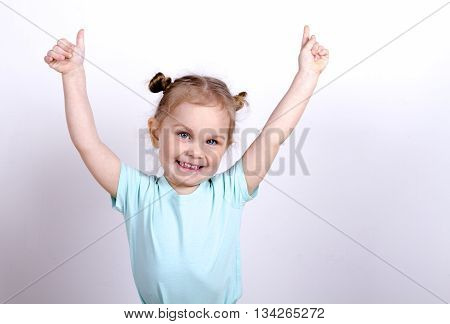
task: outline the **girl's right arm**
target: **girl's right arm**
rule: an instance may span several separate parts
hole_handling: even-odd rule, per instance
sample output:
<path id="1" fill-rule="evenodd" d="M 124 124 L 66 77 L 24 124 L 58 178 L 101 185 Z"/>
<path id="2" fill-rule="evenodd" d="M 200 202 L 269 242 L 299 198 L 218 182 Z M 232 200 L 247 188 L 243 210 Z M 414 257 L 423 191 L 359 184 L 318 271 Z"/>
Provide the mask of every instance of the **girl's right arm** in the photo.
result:
<path id="1" fill-rule="evenodd" d="M 64 39 L 60 39 L 57 44 L 47 54 L 44 59 L 49 66 L 62 74 L 63 87 L 64 91 L 66 119 L 71 140 L 79 153 L 83 161 L 90 172 L 96 180 L 111 196 L 116 197 L 121 165 L 120 159 L 103 143 L 98 135 L 95 124 L 93 113 L 88 99 L 86 87 L 86 78 L 83 65 L 85 48 L 84 47 L 84 30 L 80 30 L 77 35 L 77 41 L 75 45 Z"/>

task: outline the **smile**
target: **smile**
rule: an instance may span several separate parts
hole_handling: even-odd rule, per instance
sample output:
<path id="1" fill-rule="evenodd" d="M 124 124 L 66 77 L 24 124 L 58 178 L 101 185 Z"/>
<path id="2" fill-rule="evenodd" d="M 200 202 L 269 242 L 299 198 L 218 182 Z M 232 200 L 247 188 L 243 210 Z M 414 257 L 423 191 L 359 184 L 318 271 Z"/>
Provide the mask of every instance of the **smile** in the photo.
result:
<path id="1" fill-rule="evenodd" d="M 194 172 L 199 170 L 204 167 L 202 166 L 194 165 L 189 163 L 183 162 L 179 162 L 181 161 L 176 160 L 177 163 L 182 170 L 187 171 Z"/>

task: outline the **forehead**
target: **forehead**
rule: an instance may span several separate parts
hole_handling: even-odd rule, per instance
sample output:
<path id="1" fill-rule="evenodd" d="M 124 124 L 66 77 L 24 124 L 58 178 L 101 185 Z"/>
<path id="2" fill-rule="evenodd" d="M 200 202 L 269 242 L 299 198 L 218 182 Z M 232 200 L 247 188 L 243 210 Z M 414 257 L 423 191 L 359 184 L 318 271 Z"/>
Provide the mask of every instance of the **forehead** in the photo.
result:
<path id="1" fill-rule="evenodd" d="M 217 132 L 222 132 L 229 127 L 230 121 L 230 117 L 226 109 L 224 109 L 218 106 L 205 106 L 184 102 L 183 102 L 171 111 L 169 115 L 164 119 L 163 124 L 166 124 L 166 127 L 179 127 L 175 125 L 183 125 L 191 129 L 196 132 L 199 132 L 203 129 L 215 130 Z"/>

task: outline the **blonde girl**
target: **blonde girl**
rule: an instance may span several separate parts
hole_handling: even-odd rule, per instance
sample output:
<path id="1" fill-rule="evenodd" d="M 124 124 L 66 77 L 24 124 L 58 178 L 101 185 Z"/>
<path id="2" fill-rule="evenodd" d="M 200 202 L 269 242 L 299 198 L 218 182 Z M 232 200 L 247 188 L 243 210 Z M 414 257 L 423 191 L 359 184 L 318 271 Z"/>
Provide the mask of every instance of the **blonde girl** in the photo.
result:
<path id="1" fill-rule="evenodd" d="M 298 122 L 317 83 L 319 76 L 328 63 L 329 52 L 317 42 L 315 36 L 309 36 L 309 26 L 305 24 L 298 61 L 298 70 L 290 87 L 255 140 L 233 166 L 224 172 L 216 174 L 222 157 L 233 142 L 236 112 L 246 104 L 246 91 L 232 95 L 225 83 L 215 78 L 198 75 L 187 75 L 174 80 L 159 72 L 149 82 L 149 91 L 163 93 L 155 113 L 147 122 L 152 145 L 159 150 L 159 159 L 164 171 L 163 176 L 148 175 L 124 163 L 101 141 L 96 129 L 86 90 L 86 78 L 83 64 L 85 51 L 84 30 L 78 32 L 75 44 L 61 38 L 43 59 L 49 66 L 62 74 L 67 125 L 72 142 L 92 175 L 110 195 L 112 207 L 124 214 L 129 244 L 132 269 L 137 290 L 142 303 L 236 303 L 242 295 L 239 234 L 242 210 L 245 204 L 258 195 L 259 185 L 266 175 L 282 143 L 287 139 Z"/>

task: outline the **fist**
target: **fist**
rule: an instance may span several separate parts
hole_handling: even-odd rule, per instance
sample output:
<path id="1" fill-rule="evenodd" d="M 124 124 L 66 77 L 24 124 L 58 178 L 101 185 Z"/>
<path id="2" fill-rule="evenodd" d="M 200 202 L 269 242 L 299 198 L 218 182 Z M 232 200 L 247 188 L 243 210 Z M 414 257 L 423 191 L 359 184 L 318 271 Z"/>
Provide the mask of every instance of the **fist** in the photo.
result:
<path id="1" fill-rule="evenodd" d="M 76 41 L 76 45 L 63 38 L 58 40 L 56 45 L 52 49 L 48 51 L 46 56 L 44 57 L 44 61 L 53 69 L 63 74 L 68 73 L 78 68 L 82 67 L 84 60 L 85 53 L 84 38 L 84 29 L 80 29 L 77 34 Z"/>

